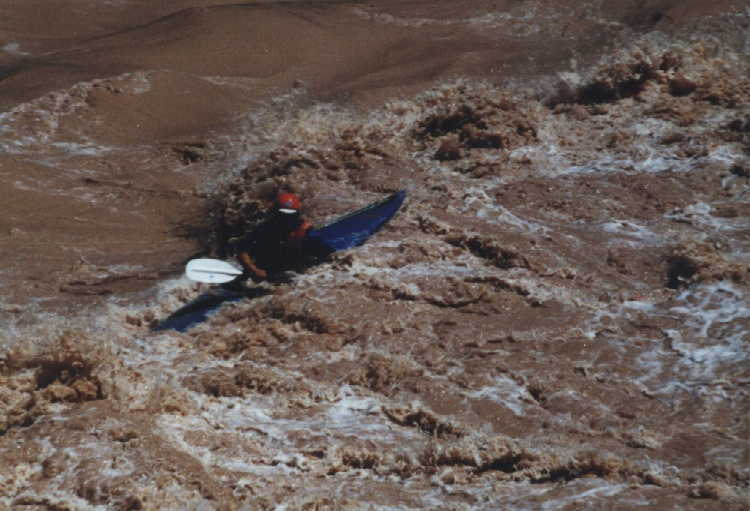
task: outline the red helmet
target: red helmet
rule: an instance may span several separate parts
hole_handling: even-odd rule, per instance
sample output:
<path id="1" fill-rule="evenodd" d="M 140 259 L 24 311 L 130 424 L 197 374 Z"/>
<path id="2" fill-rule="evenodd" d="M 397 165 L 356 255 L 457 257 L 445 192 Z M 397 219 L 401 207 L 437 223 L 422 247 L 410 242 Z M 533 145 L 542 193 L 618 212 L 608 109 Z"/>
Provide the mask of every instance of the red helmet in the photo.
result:
<path id="1" fill-rule="evenodd" d="M 276 204 L 278 211 L 283 213 L 292 214 L 298 213 L 302 206 L 300 199 L 296 194 L 290 193 L 279 193 L 276 200 Z"/>

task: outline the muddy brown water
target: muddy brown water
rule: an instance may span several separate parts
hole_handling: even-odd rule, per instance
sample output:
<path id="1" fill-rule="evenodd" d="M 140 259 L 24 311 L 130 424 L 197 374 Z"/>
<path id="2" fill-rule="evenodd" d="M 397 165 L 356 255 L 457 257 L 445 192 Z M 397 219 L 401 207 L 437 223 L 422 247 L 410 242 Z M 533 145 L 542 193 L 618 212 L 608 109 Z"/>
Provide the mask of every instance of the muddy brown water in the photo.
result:
<path id="1" fill-rule="evenodd" d="M 75 0 L 7 2 L 0 8 L 0 184 L 4 201 L 0 230 L 0 507 L 11 509 L 746 509 L 750 499 L 749 417 L 750 111 L 750 7 L 744 2 L 597 1 L 578 2 L 496 1 L 270 2 Z M 180 276 L 184 262 L 197 255 L 223 256 L 226 238 L 250 226 L 278 187 L 298 191 L 317 225 L 399 189 L 409 190 L 405 209 L 370 241 L 248 299 L 226 304 L 206 321 L 183 333 L 151 328 L 209 289 Z"/>

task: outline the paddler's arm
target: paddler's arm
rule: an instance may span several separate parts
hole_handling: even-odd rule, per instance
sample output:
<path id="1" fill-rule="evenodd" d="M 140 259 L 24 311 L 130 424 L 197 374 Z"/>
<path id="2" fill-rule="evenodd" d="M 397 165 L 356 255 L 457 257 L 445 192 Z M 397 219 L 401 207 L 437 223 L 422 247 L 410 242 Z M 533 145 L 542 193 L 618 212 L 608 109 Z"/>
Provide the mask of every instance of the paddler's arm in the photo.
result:
<path id="1" fill-rule="evenodd" d="M 290 247 L 297 249 L 303 248 L 305 240 L 309 231 L 311 230 L 313 226 L 308 220 L 302 219 L 299 227 L 295 231 L 291 233 L 288 241 Z"/>
<path id="2" fill-rule="evenodd" d="M 267 272 L 264 270 L 256 266 L 254 262 L 250 256 L 247 252 L 240 252 L 237 256 L 240 262 L 246 270 L 252 274 L 256 279 L 261 280 L 265 280 L 267 277 Z"/>

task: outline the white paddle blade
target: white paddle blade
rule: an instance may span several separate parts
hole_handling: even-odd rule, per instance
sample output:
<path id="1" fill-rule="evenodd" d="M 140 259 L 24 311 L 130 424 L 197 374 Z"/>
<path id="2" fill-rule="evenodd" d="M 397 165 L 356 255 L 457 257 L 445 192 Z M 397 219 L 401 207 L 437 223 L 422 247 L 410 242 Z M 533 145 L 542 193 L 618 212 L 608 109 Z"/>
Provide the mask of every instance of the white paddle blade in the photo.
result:
<path id="1" fill-rule="evenodd" d="M 187 277 L 191 280 L 204 283 L 219 284 L 229 282 L 235 279 L 244 272 L 242 270 L 227 262 L 215 259 L 195 259 L 188 262 L 185 273 Z"/>

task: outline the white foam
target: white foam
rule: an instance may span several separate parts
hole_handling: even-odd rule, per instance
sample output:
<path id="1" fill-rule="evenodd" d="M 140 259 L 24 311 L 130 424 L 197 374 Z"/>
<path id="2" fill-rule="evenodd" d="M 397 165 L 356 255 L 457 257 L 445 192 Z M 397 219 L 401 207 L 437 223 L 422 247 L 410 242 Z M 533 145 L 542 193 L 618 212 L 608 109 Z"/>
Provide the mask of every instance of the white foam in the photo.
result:
<path id="1" fill-rule="evenodd" d="M 150 72 L 136 72 L 121 75 L 106 79 L 98 79 L 78 83 L 67 89 L 53 91 L 25 103 L 17 105 L 8 111 L 0 114 L 0 150 L 10 154 L 28 154 L 36 161 L 44 162 L 48 159 L 77 157 L 84 156 L 101 156 L 112 152 L 114 148 L 98 143 L 82 132 L 66 133 L 61 127 L 66 119 L 90 108 L 85 99 L 89 92 L 94 88 L 109 80 L 119 83 L 123 92 L 130 94 L 142 94 L 150 90 Z"/>
<path id="2" fill-rule="evenodd" d="M 630 246 L 637 247 L 642 246 L 644 243 L 649 244 L 659 244 L 662 238 L 647 227 L 643 226 L 631 221 L 623 220 L 614 220 L 600 224 L 600 228 L 606 232 L 619 235 L 626 239 L 618 238 L 616 241 L 625 243 Z"/>
<path id="3" fill-rule="evenodd" d="M 348 428 L 357 424 L 361 424 L 361 415 L 371 415 L 379 411 L 379 404 L 374 398 L 368 398 L 358 397 L 352 388 L 348 385 L 343 385 L 340 390 L 340 399 L 332 406 L 327 410 L 327 416 L 333 421 L 335 428 Z"/>
<path id="4" fill-rule="evenodd" d="M 706 338 L 710 328 L 724 324 L 729 324 L 737 319 L 750 318 L 750 310 L 744 292 L 738 287 L 729 281 L 722 281 L 717 283 L 705 285 L 695 289 L 690 288 L 685 290 L 676 299 L 685 302 L 685 305 L 672 307 L 671 312 L 684 315 L 690 326 L 699 326 L 698 337 Z"/>
<path id="5" fill-rule="evenodd" d="M 546 17 L 538 12 L 538 7 L 532 4 L 517 13 L 502 11 L 490 12 L 476 16 L 460 18 L 436 18 L 418 17 L 408 18 L 380 12 L 371 12 L 362 8 L 353 9 L 354 13 L 364 19 L 372 20 L 378 23 L 406 27 L 465 25 L 473 25 L 482 30 L 490 30 L 494 33 L 502 33 L 507 36 L 511 35 L 517 37 L 527 37 L 538 33 L 542 30 L 543 22 L 553 22 L 558 17 L 553 10 Z M 541 23 L 531 23 L 532 19 L 542 21 Z"/>
<path id="6" fill-rule="evenodd" d="M 716 162 L 731 166 L 743 157 L 743 154 L 739 148 L 734 145 L 725 144 L 714 147 L 709 153 L 707 158 Z"/>
<path id="7" fill-rule="evenodd" d="M 289 436 L 300 432 L 349 437 L 353 435 L 363 438 L 374 435 L 383 441 L 390 441 L 394 434 L 379 412 L 379 403 L 376 399 L 358 396 L 353 388 L 343 384 L 336 393 L 318 400 L 318 404 L 312 408 L 306 417 L 295 419 L 284 418 L 284 400 L 271 396 L 252 395 L 245 398 L 212 397 L 201 394 L 191 393 L 202 410 L 200 414 L 187 417 L 175 415 L 162 415 L 158 420 L 160 435 L 170 439 L 174 446 L 197 458 L 207 467 L 217 466 L 229 470 L 267 477 L 290 475 L 310 470 L 310 462 L 306 456 L 294 450 L 289 443 Z M 238 433 L 262 445 L 262 455 L 249 457 L 240 448 L 235 455 L 224 452 L 217 453 L 202 445 L 196 446 L 186 440 L 185 434 L 205 430 L 209 435 L 214 431 L 219 430 L 229 433 Z M 325 407 L 320 406 L 320 401 L 328 403 Z"/>
<path id="8" fill-rule="evenodd" d="M 79 143 L 73 142 L 53 142 L 50 146 L 60 150 L 64 155 L 69 157 L 74 156 L 102 156 L 110 153 L 114 151 L 113 147 L 104 145 L 89 141 L 84 141 Z"/>
<path id="9" fill-rule="evenodd" d="M 468 397 L 475 399 L 485 399 L 493 401 L 511 410 L 517 416 L 523 416 L 525 413 L 526 403 L 534 402 L 533 398 L 529 393 L 526 388 L 520 385 L 512 379 L 506 376 L 495 377 L 493 385 L 483 387 L 477 391 L 467 394 Z"/>
<path id="10" fill-rule="evenodd" d="M 464 193 L 465 197 L 464 202 L 464 207 L 458 208 L 450 207 L 450 211 L 461 215 L 468 214 L 472 214 L 478 218 L 493 224 L 497 224 L 510 225 L 522 232 L 546 233 L 550 230 L 545 226 L 541 224 L 523 219 L 517 216 L 509 210 L 491 198 L 487 193 L 487 188 L 493 187 L 495 183 L 489 182 L 482 185 L 466 186 Z"/>
<path id="11" fill-rule="evenodd" d="M 636 310 L 648 313 L 653 312 L 657 309 L 654 304 L 650 302 L 641 300 L 627 300 L 622 303 L 622 307 L 628 309 Z"/>
<path id="12" fill-rule="evenodd" d="M 569 504 L 584 502 L 591 502 L 591 499 L 598 497 L 611 497 L 620 493 L 627 489 L 630 486 L 626 484 L 613 484 L 603 480 L 598 479 L 590 482 L 586 481 L 576 481 L 566 486 L 567 491 L 573 490 L 576 487 L 583 487 L 580 492 L 575 494 L 542 503 L 541 510 L 561 509 Z M 551 489 L 550 492 L 558 491 L 555 489 Z"/>
<path id="13" fill-rule="evenodd" d="M 713 231 L 717 233 L 740 230 L 746 230 L 750 229 L 750 222 L 747 217 L 725 218 L 712 215 L 715 206 L 704 202 L 698 202 L 689 205 L 681 209 L 674 210 L 664 215 L 665 218 L 690 224 L 700 228 Z"/>
<path id="14" fill-rule="evenodd" d="M 25 52 L 20 50 L 20 44 L 17 42 L 10 42 L 3 46 L 2 50 L 12 55 L 19 56 L 28 56 L 32 54 Z"/>
<path id="15" fill-rule="evenodd" d="M 705 454 L 706 459 L 710 459 L 714 463 L 720 464 L 718 463 L 734 464 L 738 466 L 746 465 L 746 453 L 741 450 L 737 449 L 735 445 L 720 445 L 712 449 L 708 450 Z M 746 468 L 742 471 L 746 473 L 750 472 L 750 466 L 746 466 Z"/>
<path id="16" fill-rule="evenodd" d="M 629 172 L 646 173 L 658 173 L 670 170 L 680 170 L 686 172 L 690 170 L 690 168 L 680 164 L 684 162 L 671 156 L 667 156 L 659 155 L 656 150 L 647 150 L 643 156 L 637 160 L 615 156 L 609 156 L 581 165 L 573 165 L 563 169 L 557 174 L 562 175 Z"/>
<path id="17" fill-rule="evenodd" d="M 662 396 L 668 396 L 677 392 L 686 392 L 713 400 L 727 399 L 724 382 L 750 359 L 750 331 L 747 327 L 750 314 L 745 293 L 729 281 L 691 287 L 680 293 L 674 300 L 679 303 L 666 309 L 660 304 L 645 304 L 634 308 L 654 317 L 664 316 L 673 321 L 678 320 L 680 326 L 662 330 L 669 342 L 669 349 L 664 349 L 662 338 L 653 338 L 651 347 L 637 356 L 636 361 L 643 373 L 637 380 L 653 388 L 650 392 Z"/>

